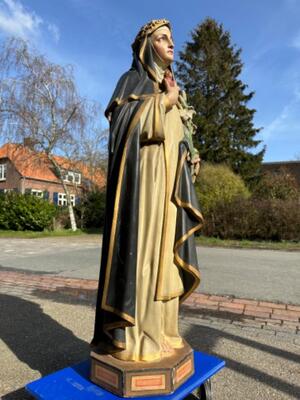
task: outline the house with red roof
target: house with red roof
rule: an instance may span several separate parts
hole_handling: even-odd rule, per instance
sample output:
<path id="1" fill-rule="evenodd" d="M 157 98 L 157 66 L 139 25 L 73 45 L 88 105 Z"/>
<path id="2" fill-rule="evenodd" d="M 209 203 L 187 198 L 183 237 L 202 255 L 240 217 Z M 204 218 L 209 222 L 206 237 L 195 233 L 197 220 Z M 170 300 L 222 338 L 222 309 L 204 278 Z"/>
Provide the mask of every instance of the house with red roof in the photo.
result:
<path id="1" fill-rule="evenodd" d="M 11 143 L 5 143 L 0 149 L 0 192 L 15 191 L 21 193 L 28 193 L 47 200 L 62 207 L 67 204 L 66 195 L 61 181 L 55 173 L 53 165 L 45 153 L 35 151 L 31 146 Z M 73 162 L 63 157 L 57 156 L 52 156 L 63 172 L 64 182 L 67 186 L 71 197 L 71 201 L 73 205 L 77 204 L 84 193 L 94 187 L 101 189 L 105 186 L 106 182 L 105 174 L 101 171 L 97 170 L 92 173 L 85 164 L 77 162 Z"/>

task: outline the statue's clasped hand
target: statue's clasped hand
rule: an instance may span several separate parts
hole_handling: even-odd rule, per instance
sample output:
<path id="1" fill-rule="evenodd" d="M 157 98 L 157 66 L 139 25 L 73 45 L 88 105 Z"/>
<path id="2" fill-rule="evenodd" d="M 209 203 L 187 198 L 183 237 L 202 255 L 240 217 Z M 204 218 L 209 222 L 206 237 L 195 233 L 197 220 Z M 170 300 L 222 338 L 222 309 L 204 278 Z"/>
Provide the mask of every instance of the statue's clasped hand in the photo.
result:
<path id="1" fill-rule="evenodd" d="M 178 101 L 179 93 L 179 88 L 175 80 L 174 79 L 170 70 L 167 70 L 165 74 L 164 81 L 163 81 L 165 85 L 166 89 L 167 96 L 170 104 L 170 107 L 174 106 Z"/>

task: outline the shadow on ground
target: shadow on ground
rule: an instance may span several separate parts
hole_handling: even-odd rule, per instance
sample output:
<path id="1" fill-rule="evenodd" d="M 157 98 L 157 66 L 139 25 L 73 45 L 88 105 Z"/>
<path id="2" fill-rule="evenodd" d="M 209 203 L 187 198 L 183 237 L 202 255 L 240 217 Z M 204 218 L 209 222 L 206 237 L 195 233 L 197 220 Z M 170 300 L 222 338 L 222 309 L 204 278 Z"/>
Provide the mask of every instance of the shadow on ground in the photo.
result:
<path id="1" fill-rule="evenodd" d="M 39 371 L 42 376 L 46 375 L 57 370 L 78 362 L 88 357 L 89 351 L 89 344 L 74 336 L 73 332 L 59 324 L 59 323 L 43 312 L 42 308 L 36 303 L 13 296 L 0 294 L 0 337 L 19 360 L 26 364 L 33 370 Z M 30 399 L 30 396 L 26 395 L 24 390 L 20 389 L 12 393 L 3 396 L 1 400 L 24 400 Z"/>
<path id="2" fill-rule="evenodd" d="M 43 376 L 62 368 L 76 363 L 88 357 L 89 347 L 86 342 L 74 336 L 73 332 L 63 326 L 43 312 L 42 308 L 36 303 L 13 296 L 0 294 L 0 337 L 19 360 L 25 363 L 33 370 L 37 370 Z M 195 349 L 218 356 L 224 359 L 223 355 L 216 352 L 218 340 L 226 339 L 238 344 L 275 356 L 279 359 L 300 363 L 300 357 L 294 353 L 265 344 L 254 340 L 229 333 L 210 327 L 204 327 L 200 325 L 190 325 L 190 329 L 186 332 L 185 337 L 189 344 Z M 259 362 L 257 368 L 240 362 L 233 358 L 225 357 L 226 367 L 255 381 L 271 387 L 283 395 L 287 394 L 297 399 L 300 388 L 278 377 L 273 376 L 259 369 Z M 32 399 L 23 388 L 2 396 L 2 400 L 27 400 Z M 197 398 L 191 395 L 185 399 L 190 400 Z"/>
<path id="3" fill-rule="evenodd" d="M 257 382 L 259 382 L 272 388 L 279 392 L 292 396 L 297 400 L 300 392 L 300 387 L 268 374 L 262 371 L 258 368 L 254 368 L 230 358 L 224 356 L 215 351 L 216 343 L 221 339 L 227 339 L 232 341 L 260 351 L 266 353 L 277 356 L 282 359 L 285 359 L 296 363 L 300 363 L 300 356 L 294 353 L 287 351 L 265 344 L 258 342 L 249 338 L 242 337 L 213 328 L 208 327 L 204 327 L 200 325 L 192 325 L 188 332 L 186 333 L 185 338 L 192 348 L 207 353 L 212 354 L 225 360 L 226 364 L 226 368 L 228 368 L 246 376 Z M 191 395 L 185 399 L 190 400 L 197 398 Z M 201 338 L 201 345 L 199 345 L 199 338 Z"/>
<path id="4" fill-rule="evenodd" d="M 39 271 L 27 269 L 17 268 L 11 267 L 7 267 L 0 265 L 0 272 L 16 272 L 26 274 L 26 273 L 34 275 L 54 275 L 54 272 L 44 271 Z M 55 274 L 62 272 L 63 271 L 56 271 Z"/>

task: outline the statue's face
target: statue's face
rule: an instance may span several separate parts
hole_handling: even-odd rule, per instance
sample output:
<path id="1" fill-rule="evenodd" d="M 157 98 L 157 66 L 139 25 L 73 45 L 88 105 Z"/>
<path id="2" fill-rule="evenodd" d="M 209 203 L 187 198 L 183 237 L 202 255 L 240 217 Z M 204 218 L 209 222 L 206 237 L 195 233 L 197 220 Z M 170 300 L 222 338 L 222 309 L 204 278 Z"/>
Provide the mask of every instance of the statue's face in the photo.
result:
<path id="1" fill-rule="evenodd" d="M 170 64 L 174 59 L 174 44 L 172 36 L 170 29 L 166 26 L 163 26 L 154 31 L 152 35 L 151 36 L 152 43 L 155 50 L 159 56 L 165 63 Z"/>

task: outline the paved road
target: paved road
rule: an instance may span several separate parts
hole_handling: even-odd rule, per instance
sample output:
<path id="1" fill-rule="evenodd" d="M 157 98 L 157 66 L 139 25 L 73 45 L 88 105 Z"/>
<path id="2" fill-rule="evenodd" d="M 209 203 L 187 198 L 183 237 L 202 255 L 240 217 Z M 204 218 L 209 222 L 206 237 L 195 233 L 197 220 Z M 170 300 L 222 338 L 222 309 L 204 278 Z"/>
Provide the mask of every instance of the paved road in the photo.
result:
<path id="1" fill-rule="evenodd" d="M 205 293 L 226 295 L 287 303 L 300 304 L 300 252 L 288 252 L 268 250 L 233 249 L 198 247 L 198 256 L 202 278 L 201 284 L 198 290 Z M 0 268 L 23 270 L 62 275 L 62 276 L 92 279 L 98 279 L 99 270 L 101 243 L 100 238 L 93 236 L 89 237 L 29 239 L 0 239 L 1 252 L 0 257 Z"/>
<path id="2" fill-rule="evenodd" d="M 72 304 L 56 301 L 55 297 L 51 300 L 29 295 L 16 295 L 13 290 L 2 294 L 0 286 L 0 394 L 1 400 L 31 400 L 22 387 L 28 382 L 88 358 L 89 352 L 88 343 L 92 336 L 94 321 L 94 312 L 92 308 L 79 303 Z M 234 325 L 221 318 L 201 318 L 197 313 L 193 315 L 183 314 L 180 323 L 181 333 L 194 349 L 214 354 L 226 361 L 226 367 L 213 378 L 213 400 L 231 399 L 238 400 L 294 400 L 299 399 L 299 378 L 300 346 L 299 334 L 278 331 L 276 337 L 273 331 L 262 330 L 256 326 Z"/>

